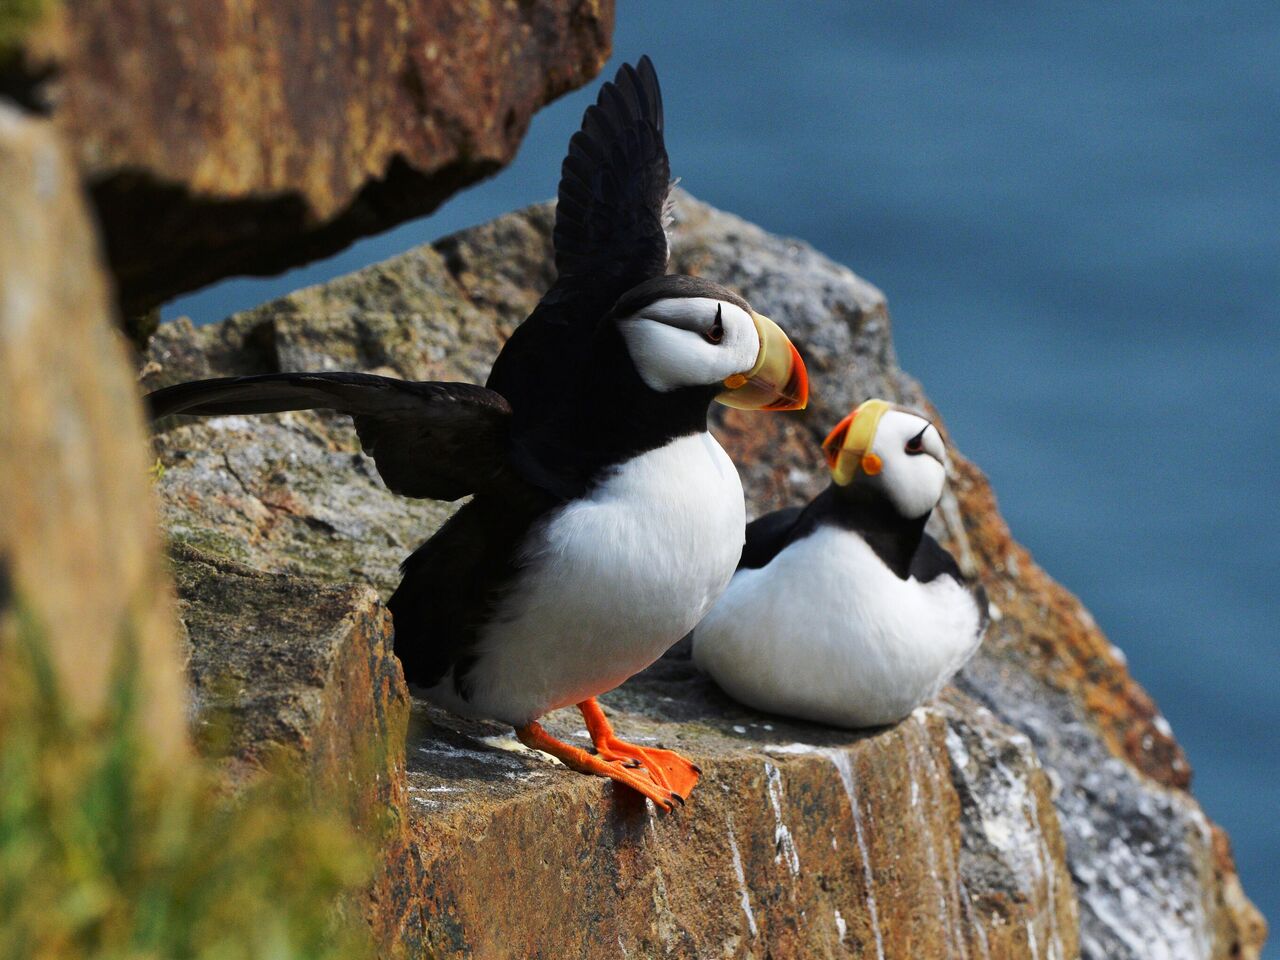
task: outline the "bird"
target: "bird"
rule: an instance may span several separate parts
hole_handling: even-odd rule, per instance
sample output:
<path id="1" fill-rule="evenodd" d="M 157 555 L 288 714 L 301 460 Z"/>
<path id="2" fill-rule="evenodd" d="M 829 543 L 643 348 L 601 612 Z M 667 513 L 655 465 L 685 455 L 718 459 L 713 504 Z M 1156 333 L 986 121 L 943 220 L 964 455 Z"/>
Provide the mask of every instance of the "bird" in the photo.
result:
<path id="1" fill-rule="evenodd" d="M 943 491 L 948 460 L 944 440 L 933 422 L 920 412 L 875 398 L 864 401 L 834 427 L 822 445 L 832 482 L 809 503 L 768 513 L 749 524 L 739 567 L 727 589 L 692 634 L 694 663 L 735 700 L 764 711 L 846 729 L 894 724 L 937 693 L 978 649 L 989 619 L 985 590 L 966 580 L 952 556 L 924 528 Z"/>
<path id="2" fill-rule="evenodd" d="M 654 662 L 697 623 L 731 579 L 744 541 L 745 503 L 736 467 L 707 429 L 710 403 L 772 412 L 804 408 L 809 380 L 801 355 L 780 327 L 728 288 L 704 278 L 667 274 L 670 176 L 660 86 L 647 55 L 606 82 L 570 142 L 561 169 L 553 235 L 557 279 L 499 352 L 485 385 L 453 382 L 412 382 L 357 372 L 283 373 L 224 378 L 173 385 L 148 395 L 151 416 L 241 414 L 324 408 L 351 415 L 361 444 L 390 491 L 410 497 L 469 501 L 401 564 L 402 580 L 388 602 L 394 625 L 394 648 L 409 683 L 427 700 L 462 716 L 506 722 L 526 746 L 549 753 L 574 770 L 612 779 L 640 792 L 667 812 L 684 803 L 702 771 L 676 752 L 631 744 L 619 739 L 596 698 Z M 545 713 L 571 704 L 581 709 L 595 753 L 556 739 L 537 722 Z"/>

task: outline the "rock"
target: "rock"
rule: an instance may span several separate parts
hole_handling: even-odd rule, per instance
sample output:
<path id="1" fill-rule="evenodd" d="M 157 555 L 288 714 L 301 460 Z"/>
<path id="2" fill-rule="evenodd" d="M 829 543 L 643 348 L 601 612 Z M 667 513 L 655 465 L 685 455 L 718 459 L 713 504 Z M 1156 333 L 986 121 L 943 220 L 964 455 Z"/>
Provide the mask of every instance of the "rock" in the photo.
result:
<path id="1" fill-rule="evenodd" d="M 1075 956 L 1075 906 L 1046 778 L 1028 742 L 958 693 L 877 738 L 754 716 L 723 697 L 683 659 L 665 661 L 604 701 L 616 720 L 637 739 L 673 741 L 698 757 L 707 774 L 694 806 L 674 817 L 659 817 L 647 803 L 602 781 L 570 775 L 522 746 L 498 724 L 470 723 L 418 703 L 406 764 L 402 750 L 408 701 L 391 647 L 390 621 L 369 589 L 259 572 L 186 547 L 175 548 L 182 613 L 191 637 L 195 705 L 201 729 L 212 725 L 235 778 L 246 775 L 281 750 L 307 759 L 323 792 L 346 791 L 353 771 L 366 788 L 352 809 L 368 830 L 380 828 L 382 804 L 393 811 L 387 866 L 376 884 L 370 918 L 385 947 L 415 956 L 586 956 L 671 953 L 696 957 L 767 950 L 777 955 L 956 956 Z M 572 738 L 581 724 L 574 711 L 559 711 L 549 724 L 554 733 Z M 606 936 L 594 927 L 599 916 L 611 917 Z"/>
<path id="2" fill-rule="evenodd" d="M 155 505 L 148 488 L 143 419 L 126 349 L 114 326 L 107 281 L 81 188 L 63 142 L 50 122 L 28 117 L 0 99 L 0 545 L 0 699 L 15 691 L 15 671 L 30 666 L 15 648 L 19 618 L 28 621 L 44 645 L 64 699 L 79 719 L 92 721 L 103 714 L 117 668 L 126 657 L 136 660 L 142 733 L 155 758 L 165 762 L 186 757 L 182 679 L 173 629 L 173 608 L 155 523 Z"/>
<path id="3" fill-rule="evenodd" d="M 321 796 L 347 798 L 355 822 L 366 830 L 380 829 L 389 806 L 399 805 L 408 703 L 401 669 L 392 652 L 390 618 L 372 588 L 263 573 L 187 546 L 172 550 L 179 605 L 190 643 L 189 671 L 196 740 L 206 752 L 224 758 L 231 783 L 239 783 L 286 757 L 306 763 L 311 785 Z"/>
<path id="4" fill-rule="evenodd" d="M 1075 904 L 1045 778 L 1028 743 L 972 704 L 947 702 L 921 711 L 892 731 L 869 739 L 750 714 L 730 703 L 684 662 L 667 662 L 603 701 L 629 736 L 673 745 L 698 758 L 706 777 L 687 808 L 665 818 L 631 795 L 565 772 L 521 750 L 508 732 L 492 725 L 466 725 L 428 708 L 419 712 L 427 727 L 411 741 L 408 761 L 412 855 L 395 864 L 397 936 L 411 948 L 439 956 L 754 956 L 977 957 L 1076 956 Z M 561 711 L 551 720 L 554 733 L 572 737 L 582 724 L 572 712 Z M 981 782 L 990 812 L 977 809 L 970 787 Z"/>
<path id="5" fill-rule="evenodd" d="M 1131 678 L 1092 619 L 1076 599 L 1051 581 L 1009 537 L 983 477 L 970 465 L 962 464 L 955 486 L 969 533 L 968 542 L 1002 618 L 989 632 L 981 654 L 963 671 L 958 684 L 1026 734 L 1060 785 L 1056 799 L 1080 904 L 1082 948 L 1086 957 L 1257 957 L 1262 943 L 1257 910 L 1231 896 L 1232 884 L 1223 885 L 1215 875 L 1221 856 L 1213 828 L 1186 789 L 1191 776 L 1186 760 L 1150 699 Z"/>
<path id="6" fill-rule="evenodd" d="M 998 617 L 980 654 L 943 698 L 895 727 L 860 737 L 758 715 L 731 703 L 697 675 L 679 649 L 603 701 L 629 735 L 650 736 L 695 755 L 708 774 L 686 810 L 661 818 L 604 782 L 570 775 L 518 746 L 508 731 L 414 704 L 396 834 L 372 900 L 371 917 L 384 945 L 441 956 L 647 955 L 1178 958 L 1258 957 L 1266 928 L 1238 885 L 1227 844 L 1187 792 L 1190 770 L 1158 713 L 1078 602 L 1046 576 L 1011 538 L 981 472 L 959 457 L 933 528 L 988 588 Z M 406 376 L 483 380 L 494 353 L 550 281 L 550 209 L 538 206 L 208 327 L 168 324 L 152 340 L 147 387 L 201 375 L 309 368 L 366 369 Z M 158 485 L 172 540 L 281 576 L 370 584 L 385 594 L 396 582 L 394 564 L 441 522 L 448 508 L 393 498 L 381 485 L 344 420 L 312 412 L 169 425 L 156 440 L 165 471 Z M 873 393 L 912 404 L 928 403 L 918 385 L 897 368 L 883 294 L 801 243 L 774 236 L 680 195 L 673 244 L 674 267 L 726 282 L 784 325 L 808 360 L 815 402 L 802 416 L 766 417 L 721 410 L 716 429 L 742 468 L 753 514 L 813 495 L 821 481 L 816 441 L 855 401 Z M 191 631 L 193 648 L 217 646 L 222 631 L 240 630 L 230 610 L 225 627 L 208 618 Z M 550 728 L 571 737 L 582 725 L 572 711 L 552 715 Z"/>
<path id="7" fill-rule="evenodd" d="M 20 93 L 32 106 L 48 112 L 73 148 L 75 161 L 93 196 L 125 316 L 141 314 L 178 294 L 235 273 L 270 274 L 335 252 L 352 241 L 429 212 L 458 189 L 497 171 L 511 160 L 536 109 L 593 78 L 609 56 L 614 13 L 612 0 L 533 0 L 529 2 L 456 4 L 442 0 L 343 0 L 321 4 L 292 0 L 213 4 L 198 0 L 59 0 L 41 25 L 29 27 L 17 63 L 0 74 L 0 88 Z"/>

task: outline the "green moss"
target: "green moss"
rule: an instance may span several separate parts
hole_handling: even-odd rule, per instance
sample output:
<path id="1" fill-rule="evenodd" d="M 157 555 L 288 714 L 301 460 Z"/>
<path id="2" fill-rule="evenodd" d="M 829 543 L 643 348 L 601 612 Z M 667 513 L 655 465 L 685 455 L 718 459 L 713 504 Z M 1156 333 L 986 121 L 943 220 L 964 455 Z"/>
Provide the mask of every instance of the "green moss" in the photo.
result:
<path id="1" fill-rule="evenodd" d="M 29 31 L 54 5 L 55 0 L 0 0 L 0 63 L 7 59 L 19 47 Z"/>
<path id="2" fill-rule="evenodd" d="M 137 726 L 136 668 L 126 656 L 115 672 L 108 709 L 94 724 L 76 719 L 62 701 L 36 626 L 20 614 L 10 610 L 4 661 L 6 686 L 0 710 L 0 960 L 167 958 L 218 960 L 357 958 L 371 954 L 367 929 L 351 909 L 352 897 L 366 879 L 371 862 L 343 815 L 317 810 L 298 774 L 282 768 L 234 797 L 227 794 L 212 766 L 204 762 L 155 763 Z"/>

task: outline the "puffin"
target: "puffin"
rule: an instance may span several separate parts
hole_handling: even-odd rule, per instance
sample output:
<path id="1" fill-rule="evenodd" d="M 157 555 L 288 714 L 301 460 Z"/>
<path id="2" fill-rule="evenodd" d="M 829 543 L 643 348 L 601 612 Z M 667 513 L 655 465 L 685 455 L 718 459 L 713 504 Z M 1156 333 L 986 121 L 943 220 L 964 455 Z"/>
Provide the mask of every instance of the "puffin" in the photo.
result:
<path id="1" fill-rule="evenodd" d="M 924 528 L 943 491 L 947 465 L 946 446 L 935 424 L 921 412 L 869 398 L 838 423 L 822 443 L 832 482 L 808 504 L 767 514 L 747 525 L 744 551 L 730 585 L 692 635 L 694 663 L 737 701 L 764 711 L 847 729 L 894 724 L 937 693 L 978 649 L 988 622 L 986 591 L 965 579 L 953 557 Z"/>
<path id="2" fill-rule="evenodd" d="M 804 408 L 809 384 L 801 355 L 782 330 L 732 290 L 703 278 L 667 274 L 670 177 L 660 87 L 650 59 L 623 65 L 587 110 L 562 163 L 553 235 L 557 280 L 501 349 L 485 385 L 455 382 L 413 382 L 356 372 L 297 372 L 213 379 L 168 386 L 147 396 L 152 418 L 327 409 L 351 415 L 361 444 L 389 489 L 403 496 L 451 501 L 472 498 L 401 564 L 402 580 L 388 602 L 394 625 L 394 648 L 409 683 L 425 699 L 464 717 L 505 721 L 525 746 L 551 754 L 573 770 L 622 782 L 667 811 L 683 804 L 701 775 L 697 765 L 673 751 L 630 744 L 617 736 L 596 698 L 654 662 L 700 620 L 732 578 L 744 542 L 745 504 L 738 471 L 707 428 L 711 401 L 749 410 L 784 411 Z M 546 713 L 571 704 L 580 709 L 595 752 L 555 739 L 536 721 Z"/>

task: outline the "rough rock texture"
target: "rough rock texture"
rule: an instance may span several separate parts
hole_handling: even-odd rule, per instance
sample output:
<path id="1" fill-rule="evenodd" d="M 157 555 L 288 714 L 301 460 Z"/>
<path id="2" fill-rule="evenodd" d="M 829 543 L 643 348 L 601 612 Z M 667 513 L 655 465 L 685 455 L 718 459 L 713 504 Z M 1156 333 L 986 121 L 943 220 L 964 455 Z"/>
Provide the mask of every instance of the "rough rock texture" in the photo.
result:
<path id="1" fill-rule="evenodd" d="M 245 776 L 281 750 L 306 758 L 322 791 L 346 795 L 355 774 L 354 815 L 369 830 L 392 828 L 387 867 L 374 890 L 373 922 L 382 942 L 411 956 L 546 957 L 614 955 L 745 956 L 984 956 L 1075 956 L 1075 906 L 1046 778 L 1027 740 L 960 695 L 918 713 L 897 729 L 872 739 L 752 715 L 728 701 L 681 659 L 664 662 L 606 701 L 615 719 L 640 741 L 674 737 L 704 765 L 708 778 L 693 807 L 676 817 L 660 817 L 642 801 L 601 782 L 573 775 L 522 747 L 499 725 L 468 723 L 418 704 L 406 762 L 402 748 L 408 702 L 390 646 L 390 623 L 369 588 L 261 572 L 179 545 L 174 557 L 183 616 L 190 633 L 198 728 L 230 762 L 233 777 Z M 549 725 L 562 736 L 580 735 L 575 713 L 561 710 Z"/>
<path id="2" fill-rule="evenodd" d="M 389 809 L 398 805 L 403 774 L 403 747 L 409 704 L 399 664 L 392 653 L 390 617 L 373 590 L 366 585 L 338 584 L 258 571 L 193 548 L 178 546 L 172 551 L 180 614 L 191 639 L 189 669 L 195 738 L 206 753 L 225 757 L 231 783 L 239 782 L 285 756 L 306 763 L 313 788 L 326 797 L 347 799 L 358 826 L 380 830 Z"/>
<path id="3" fill-rule="evenodd" d="M 353 240 L 429 212 L 455 191 L 509 163 L 536 109 L 594 77 L 609 55 L 614 13 L 612 0 L 339 0 L 323 3 L 294 0 L 60 0 L 28 39 L 20 63 L 0 79 L 0 85 L 49 113 L 72 145 L 82 175 L 91 186 L 125 315 L 139 314 L 173 296 L 233 273 L 269 274 L 335 252 Z"/>
<path id="4" fill-rule="evenodd" d="M 370 914 L 383 942 L 443 956 L 748 956 L 1204 958 L 1257 957 L 1266 927 L 1238 887 L 1227 844 L 1186 791 L 1190 771 L 1166 724 L 1079 603 L 1047 577 L 1010 538 L 982 474 L 960 457 L 934 528 L 990 591 L 996 618 L 982 652 L 943 699 L 892 729 L 857 737 L 752 714 L 719 695 L 677 651 L 604 700 L 628 734 L 676 744 L 702 762 L 708 775 L 687 810 L 662 818 L 603 782 L 570 775 L 524 750 L 498 726 L 468 723 L 415 703 L 403 775 L 387 753 L 399 826 Z M 154 387 L 192 376 L 277 369 L 346 368 L 481 381 L 500 344 L 549 282 L 550 210 L 535 207 L 198 331 L 181 322 L 163 327 L 153 342 L 144 382 Z M 263 590 L 300 575 L 333 584 L 355 579 L 385 592 L 395 581 L 394 564 L 441 521 L 448 509 L 387 494 L 341 418 L 301 413 L 167 425 L 156 441 L 166 469 L 158 484 L 173 541 L 278 574 Z M 809 362 L 815 403 L 802 416 L 770 417 L 723 411 L 717 430 L 741 466 L 753 513 L 810 496 L 821 482 L 815 441 L 854 402 L 870 394 L 924 404 L 919 386 L 896 367 L 884 298 L 875 288 L 796 241 L 779 238 L 681 196 L 673 247 L 676 268 L 726 281 L 786 327 Z M 191 629 L 193 648 L 216 647 L 223 630 L 238 630 L 231 612 L 226 626 L 209 617 Z M 549 726 L 568 736 L 580 732 L 576 715 L 564 711 Z"/>
<path id="5" fill-rule="evenodd" d="M 162 760 L 184 756 L 182 675 L 172 628 L 172 599 L 162 565 L 153 498 L 149 495 L 141 408 L 123 343 L 114 327 L 105 275 L 82 191 L 64 146 L 49 122 L 31 119 L 0 100 L 0 699 L 13 687 L 14 605 L 38 627 L 67 703 L 89 720 L 100 712 L 124 644 L 129 643 L 137 659 L 141 709 L 147 740 Z"/>

